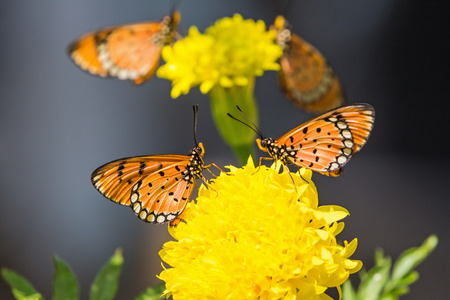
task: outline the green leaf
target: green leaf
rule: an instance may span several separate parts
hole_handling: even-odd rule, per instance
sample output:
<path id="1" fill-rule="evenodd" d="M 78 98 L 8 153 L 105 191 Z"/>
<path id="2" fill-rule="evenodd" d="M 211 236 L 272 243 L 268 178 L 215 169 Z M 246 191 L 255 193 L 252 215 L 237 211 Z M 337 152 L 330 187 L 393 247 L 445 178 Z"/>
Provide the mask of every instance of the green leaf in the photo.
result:
<path id="1" fill-rule="evenodd" d="M 90 300 L 110 300 L 114 298 L 118 289 L 118 283 L 120 274 L 122 269 L 123 261 L 122 250 L 118 248 L 110 259 L 100 270 L 95 278 L 90 290 Z"/>
<path id="2" fill-rule="evenodd" d="M 342 299 L 347 300 L 357 300 L 355 291 L 349 278 L 342 286 Z"/>
<path id="3" fill-rule="evenodd" d="M 408 249 L 401 254 L 395 263 L 393 268 L 392 275 L 392 281 L 394 282 L 402 279 L 405 275 L 409 273 L 422 262 L 425 258 L 429 256 L 431 252 L 435 249 L 438 243 L 437 236 L 433 235 L 429 236 L 420 247 L 415 247 Z"/>
<path id="4" fill-rule="evenodd" d="M 165 289 L 165 283 L 163 282 L 153 287 L 148 288 L 142 293 L 137 297 L 136 296 L 135 300 L 156 300 L 163 299 L 166 297 L 164 296 L 161 297 L 161 295 Z"/>
<path id="5" fill-rule="evenodd" d="M 400 287 L 404 286 L 408 286 L 412 284 L 418 280 L 419 278 L 419 274 L 417 271 L 413 271 L 411 272 L 405 276 L 400 280 L 398 282 L 397 286 L 401 286 Z"/>
<path id="6" fill-rule="evenodd" d="M 55 270 L 53 281 L 53 300 L 77 300 L 79 297 L 79 288 L 77 280 L 75 276 L 67 263 L 66 263 L 56 255 L 53 257 L 53 261 Z"/>
<path id="7" fill-rule="evenodd" d="M 357 295 L 357 299 L 372 300 L 378 300 L 385 285 L 385 284 L 389 277 L 389 273 L 391 265 L 391 259 L 383 256 L 382 250 L 377 250 L 375 255 L 376 265 L 367 272 L 361 279 L 361 281 Z"/>
<path id="8" fill-rule="evenodd" d="M 13 294 L 16 299 L 21 300 L 26 299 L 24 298 L 31 299 L 37 299 L 42 300 L 44 299 L 26 279 L 20 275 L 13 271 L 6 268 L 1 269 L 1 274 L 3 278 L 7 283 L 10 287 Z"/>
<path id="9" fill-rule="evenodd" d="M 408 287 L 399 287 L 401 288 L 397 288 L 391 291 L 387 294 L 380 297 L 380 300 L 396 300 L 400 298 L 400 296 L 404 295 L 410 292 Z"/>

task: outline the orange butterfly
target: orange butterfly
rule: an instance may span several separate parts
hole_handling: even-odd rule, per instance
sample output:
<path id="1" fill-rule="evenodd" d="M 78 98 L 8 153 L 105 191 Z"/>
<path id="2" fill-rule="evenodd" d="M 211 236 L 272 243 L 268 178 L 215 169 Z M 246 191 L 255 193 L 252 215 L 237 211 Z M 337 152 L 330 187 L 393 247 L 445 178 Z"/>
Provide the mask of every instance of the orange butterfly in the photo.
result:
<path id="1" fill-rule="evenodd" d="M 196 179 L 203 178 L 201 171 L 211 165 L 204 166 L 203 157 L 205 152 L 202 143 L 196 143 L 195 132 L 198 110 L 198 106 L 194 106 L 194 138 L 196 145 L 188 155 L 154 155 L 130 157 L 112 161 L 96 169 L 91 176 L 91 181 L 94 186 L 102 195 L 111 200 L 122 205 L 130 206 L 139 219 L 151 223 L 161 223 L 170 222 L 170 225 L 177 225 L 181 219 L 181 215 L 185 208 L 194 186 Z"/>
<path id="2" fill-rule="evenodd" d="M 297 127 L 283 135 L 277 139 L 267 138 L 263 138 L 260 132 L 252 122 L 256 129 L 228 114 L 234 119 L 253 129 L 260 137 L 256 140 L 259 148 L 264 151 L 269 153 L 272 159 L 281 161 L 285 165 L 294 164 L 299 167 L 304 167 L 316 171 L 325 175 L 338 176 L 343 172 L 343 167 L 355 153 L 359 151 L 367 141 L 373 127 L 375 115 L 375 110 L 370 104 L 356 104 L 354 105 L 344 106 L 330 111 L 311 120 Z"/>
<path id="3" fill-rule="evenodd" d="M 292 33 L 284 17 L 278 15 L 274 24 L 271 28 L 277 30 L 277 36 L 276 40 L 283 50 L 283 54 L 279 61 L 281 68 L 278 75 L 280 84 L 286 95 L 295 105 L 311 113 L 322 113 L 342 105 L 345 103 L 345 99 L 340 81 L 322 54 L 315 48 L 297 35 Z"/>
<path id="4" fill-rule="evenodd" d="M 85 34 L 69 45 L 68 50 L 70 56 L 77 65 L 92 74 L 104 77 L 116 77 L 123 80 L 133 80 L 135 84 L 140 84 L 149 79 L 154 73 L 159 65 L 162 48 L 166 45 L 170 44 L 175 37 L 177 25 L 179 24 L 181 17 L 179 12 L 175 11 L 171 17 L 166 15 L 161 22 L 146 22 L 115 26 L 105 28 L 89 33 Z"/>

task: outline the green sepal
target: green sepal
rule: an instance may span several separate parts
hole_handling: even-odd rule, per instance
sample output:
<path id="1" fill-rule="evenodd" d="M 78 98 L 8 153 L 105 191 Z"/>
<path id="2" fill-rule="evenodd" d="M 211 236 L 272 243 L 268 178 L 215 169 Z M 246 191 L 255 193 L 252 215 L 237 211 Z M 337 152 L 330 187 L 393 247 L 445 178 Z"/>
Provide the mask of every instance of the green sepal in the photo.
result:
<path id="1" fill-rule="evenodd" d="M 148 288 L 138 296 L 134 299 L 137 300 L 156 300 L 163 299 L 166 297 L 161 295 L 165 290 L 165 283 L 163 282 L 159 283 L 159 284 L 152 287 Z"/>
<path id="2" fill-rule="evenodd" d="M 53 300 L 75 300 L 79 299 L 79 286 L 76 278 L 69 265 L 56 255 L 53 258 L 53 260 L 55 271 L 53 279 Z"/>
<path id="3" fill-rule="evenodd" d="M 97 274 L 91 286 L 90 291 L 90 300 L 110 300 L 114 298 L 117 292 L 119 283 L 119 278 L 121 273 L 123 262 L 122 249 L 117 249 L 113 255 L 105 265 L 104 264 Z"/>
<path id="4" fill-rule="evenodd" d="M 37 292 L 30 282 L 20 275 L 12 270 L 6 268 L 2 268 L 1 273 L 3 278 L 10 287 L 12 293 L 17 300 L 31 299 L 34 300 L 42 300 L 44 299 L 41 294 Z"/>

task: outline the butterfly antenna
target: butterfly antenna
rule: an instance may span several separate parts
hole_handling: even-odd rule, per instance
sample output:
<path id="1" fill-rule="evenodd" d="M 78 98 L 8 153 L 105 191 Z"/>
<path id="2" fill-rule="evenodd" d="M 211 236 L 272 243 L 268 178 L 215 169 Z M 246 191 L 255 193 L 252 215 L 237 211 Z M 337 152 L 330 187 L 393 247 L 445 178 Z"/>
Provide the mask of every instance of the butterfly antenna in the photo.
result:
<path id="1" fill-rule="evenodd" d="M 282 11 L 283 11 L 283 15 L 284 15 L 290 10 L 288 10 L 291 5 L 291 3 L 294 1 L 288 0 L 287 1 L 284 5 L 284 7 Z"/>
<path id="2" fill-rule="evenodd" d="M 197 125 L 198 113 L 199 108 L 198 104 L 193 106 L 194 118 L 194 128 L 193 126 L 194 132 L 194 137 L 195 145 L 198 146 L 198 144 L 196 136 Z"/>
<path id="3" fill-rule="evenodd" d="M 170 6 L 171 6 L 170 9 L 170 14 L 172 15 L 175 11 L 182 1 L 183 0 L 173 0 L 169 3 L 171 3 Z"/>
<path id="4" fill-rule="evenodd" d="M 239 108 L 240 107 L 236 105 L 236 107 L 250 122 L 253 126 L 253 127 L 246 123 L 241 120 L 240 120 L 233 116 L 229 113 L 227 113 L 228 116 L 246 126 L 253 130 L 260 138 L 263 138 L 263 136 L 258 128 L 254 122 Z"/>

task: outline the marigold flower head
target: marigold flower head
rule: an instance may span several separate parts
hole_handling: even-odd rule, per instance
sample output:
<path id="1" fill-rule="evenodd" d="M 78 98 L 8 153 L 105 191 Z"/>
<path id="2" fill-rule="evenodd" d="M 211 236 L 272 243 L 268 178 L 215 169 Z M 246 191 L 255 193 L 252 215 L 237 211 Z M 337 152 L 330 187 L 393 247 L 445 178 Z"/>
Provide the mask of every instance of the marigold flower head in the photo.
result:
<path id="1" fill-rule="evenodd" d="M 276 60 L 282 55 L 282 48 L 275 43 L 276 32 L 266 30 L 265 23 L 261 20 L 256 21 L 249 19 L 244 19 L 240 14 L 236 14 L 232 17 L 226 17 L 218 21 L 206 30 L 205 34 L 201 34 L 195 26 L 190 28 L 188 36 L 182 40 L 176 42 L 173 47 L 167 46 L 162 50 L 162 56 L 166 63 L 158 69 L 157 76 L 172 80 L 172 89 L 171 96 L 175 98 L 182 94 L 187 94 L 192 86 L 200 85 L 201 93 L 207 93 L 214 85 L 218 84 L 224 87 L 241 86 L 247 85 L 250 77 L 261 76 L 265 70 L 279 70 L 279 65 Z"/>
<path id="2" fill-rule="evenodd" d="M 228 174 L 223 173 L 211 182 L 209 188 L 201 187 L 196 203 L 191 203 L 185 214 L 186 223 L 181 223 L 175 228 L 170 229 L 171 234 L 178 241 L 171 241 L 166 243 L 160 253 L 161 259 L 172 267 L 162 271 L 159 278 L 166 282 L 166 293 L 176 299 L 332 299 L 324 293 L 329 287 L 338 287 L 344 283 L 350 274 L 358 271 L 362 265 L 360 261 L 348 259 L 356 251 L 357 239 L 343 245 L 337 245 L 336 235 L 343 230 L 344 224 L 339 221 L 348 215 L 348 210 L 338 206 L 318 206 L 317 190 L 311 180 L 311 170 L 301 169 L 299 173 L 279 172 L 277 167 L 268 168 L 264 166 L 255 168 L 250 157 L 246 166 L 239 169 L 231 166 Z"/>

